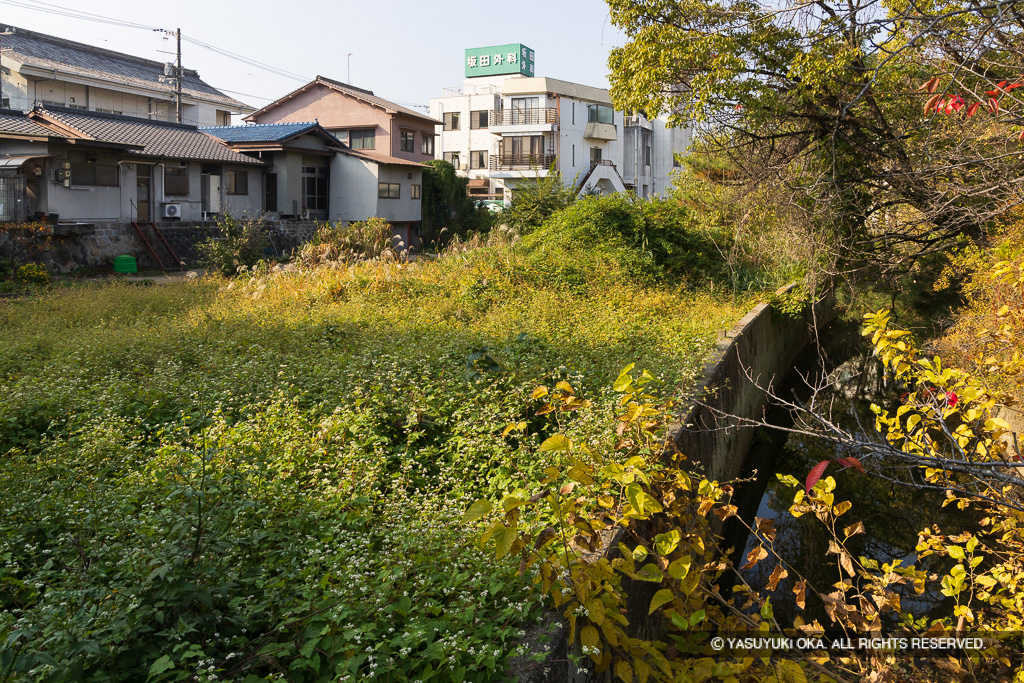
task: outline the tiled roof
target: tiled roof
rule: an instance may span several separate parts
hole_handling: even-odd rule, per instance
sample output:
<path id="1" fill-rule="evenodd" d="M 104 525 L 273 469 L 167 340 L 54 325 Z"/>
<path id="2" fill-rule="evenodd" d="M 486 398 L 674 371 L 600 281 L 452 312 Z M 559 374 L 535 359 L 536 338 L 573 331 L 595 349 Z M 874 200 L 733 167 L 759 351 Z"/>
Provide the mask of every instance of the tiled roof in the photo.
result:
<path id="1" fill-rule="evenodd" d="M 174 91 L 171 82 L 159 82 L 165 71 L 163 63 L 96 47 L 23 29 L 17 27 L 13 34 L 5 35 L 2 41 L 2 56 L 35 67 L 103 80 L 125 85 L 160 91 L 171 97 Z M 229 109 L 247 111 L 253 108 L 228 96 L 201 80 L 195 70 L 183 69 L 182 92 L 187 97 L 223 105 Z M 0 32 L 14 28 L 10 26 L 0 25 Z"/>
<path id="2" fill-rule="evenodd" d="M 263 107 L 247 117 L 247 119 L 254 117 L 275 107 L 282 102 L 318 84 L 323 85 L 350 96 L 354 98 L 382 108 L 389 111 L 417 118 L 433 124 L 440 124 L 441 122 L 421 113 L 374 95 L 372 91 L 360 88 L 318 75 L 316 79 L 304 85 L 281 98 Z"/>
<path id="3" fill-rule="evenodd" d="M 399 165 L 417 167 L 421 169 L 425 166 L 422 163 L 396 157 L 372 150 L 359 149 L 357 150 L 344 146 L 335 148 L 339 152 L 380 164 L 384 164 Z"/>
<path id="4" fill-rule="evenodd" d="M 7 135 L 44 137 L 68 137 L 27 118 L 24 112 L 6 109 L 0 109 L 0 136 Z"/>
<path id="5" fill-rule="evenodd" d="M 324 134 L 334 138 L 325 130 L 321 129 L 317 122 L 296 122 L 292 123 L 257 124 L 236 126 L 202 127 L 198 130 L 230 143 L 281 142 L 305 133 L 319 130 Z"/>
<path id="6" fill-rule="evenodd" d="M 190 125 L 51 106 L 34 109 L 33 114 L 45 123 L 50 122 L 81 134 L 83 138 L 103 142 L 142 147 L 128 152 L 144 156 L 168 157 L 179 159 L 262 165 L 261 161 L 231 150 L 226 144 Z"/>

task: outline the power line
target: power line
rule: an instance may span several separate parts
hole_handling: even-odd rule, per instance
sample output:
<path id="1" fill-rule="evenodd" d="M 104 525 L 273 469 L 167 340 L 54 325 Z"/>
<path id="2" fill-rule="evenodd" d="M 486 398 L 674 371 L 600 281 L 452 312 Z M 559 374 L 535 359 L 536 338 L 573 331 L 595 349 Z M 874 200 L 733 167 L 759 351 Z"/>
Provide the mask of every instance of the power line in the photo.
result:
<path id="1" fill-rule="evenodd" d="M 181 36 L 187 42 L 204 48 L 216 53 L 236 60 L 251 66 L 262 69 L 280 76 L 296 80 L 307 81 L 311 79 L 246 57 L 209 44 L 187 36 Z"/>
<path id="2" fill-rule="evenodd" d="M 4 4 L 60 16 L 74 18 L 122 27 L 133 28 L 160 32 L 160 28 L 113 18 L 51 4 L 38 0 L 32 3 L 15 0 L 0 0 Z"/>
<path id="3" fill-rule="evenodd" d="M 107 25 L 165 33 L 169 35 L 174 35 L 174 31 L 135 22 L 127 21 L 89 12 L 69 8 L 38 0 L 32 3 L 19 0 L 0 0 L 0 3 L 41 12 L 48 14 L 101 23 Z M 255 68 L 263 70 L 278 76 L 295 80 L 305 81 L 310 79 L 232 52 L 186 36 L 181 37 L 185 41 Z"/>

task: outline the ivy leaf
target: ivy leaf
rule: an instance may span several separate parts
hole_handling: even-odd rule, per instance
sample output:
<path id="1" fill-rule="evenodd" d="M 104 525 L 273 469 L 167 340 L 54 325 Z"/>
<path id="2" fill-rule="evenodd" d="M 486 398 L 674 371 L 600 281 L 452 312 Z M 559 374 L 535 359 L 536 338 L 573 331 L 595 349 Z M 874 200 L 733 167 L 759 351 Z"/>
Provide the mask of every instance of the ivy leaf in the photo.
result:
<path id="1" fill-rule="evenodd" d="M 805 490 L 807 494 L 820 479 L 824 473 L 830 461 L 826 460 L 818 463 L 809 473 L 806 482 Z"/>

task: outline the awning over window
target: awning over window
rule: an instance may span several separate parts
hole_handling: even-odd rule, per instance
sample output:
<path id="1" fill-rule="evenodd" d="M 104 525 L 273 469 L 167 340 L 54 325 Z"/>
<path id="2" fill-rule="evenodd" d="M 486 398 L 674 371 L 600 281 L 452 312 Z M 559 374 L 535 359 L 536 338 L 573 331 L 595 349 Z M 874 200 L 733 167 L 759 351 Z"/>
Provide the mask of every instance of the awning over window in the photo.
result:
<path id="1" fill-rule="evenodd" d="M 485 188 L 489 186 L 489 182 L 487 178 L 477 178 L 473 179 L 470 179 L 468 185 L 469 188 Z"/>
<path id="2" fill-rule="evenodd" d="M 16 156 L 0 157 L 0 168 L 6 168 L 19 167 L 31 159 L 44 158 L 52 158 L 53 155 L 25 155 L 21 156 Z"/>

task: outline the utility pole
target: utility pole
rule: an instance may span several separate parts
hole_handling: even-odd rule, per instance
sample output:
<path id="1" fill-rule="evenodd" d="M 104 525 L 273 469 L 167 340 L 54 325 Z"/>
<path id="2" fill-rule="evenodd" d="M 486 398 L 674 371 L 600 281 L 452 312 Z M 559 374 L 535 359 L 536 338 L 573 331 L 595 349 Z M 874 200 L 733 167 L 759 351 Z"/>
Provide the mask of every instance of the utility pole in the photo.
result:
<path id="1" fill-rule="evenodd" d="M 175 88 L 176 92 L 176 119 L 178 123 L 182 123 L 182 78 L 183 74 L 181 52 L 181 31 L 180 27 L 176 30 L 177 46 L 177 57 L 176 80 Z"/>
<path id="2" fill-rule="evenodd" d="M 2 64 L 2 44 L 0 44 L 0 106 L 2 106 L 3 100 L 3 87 Z M 15 33 L 15 29 L 12 28 L 2 33 L 0 33 L 0 37 L 7 36 L 11 35 Z"/>

